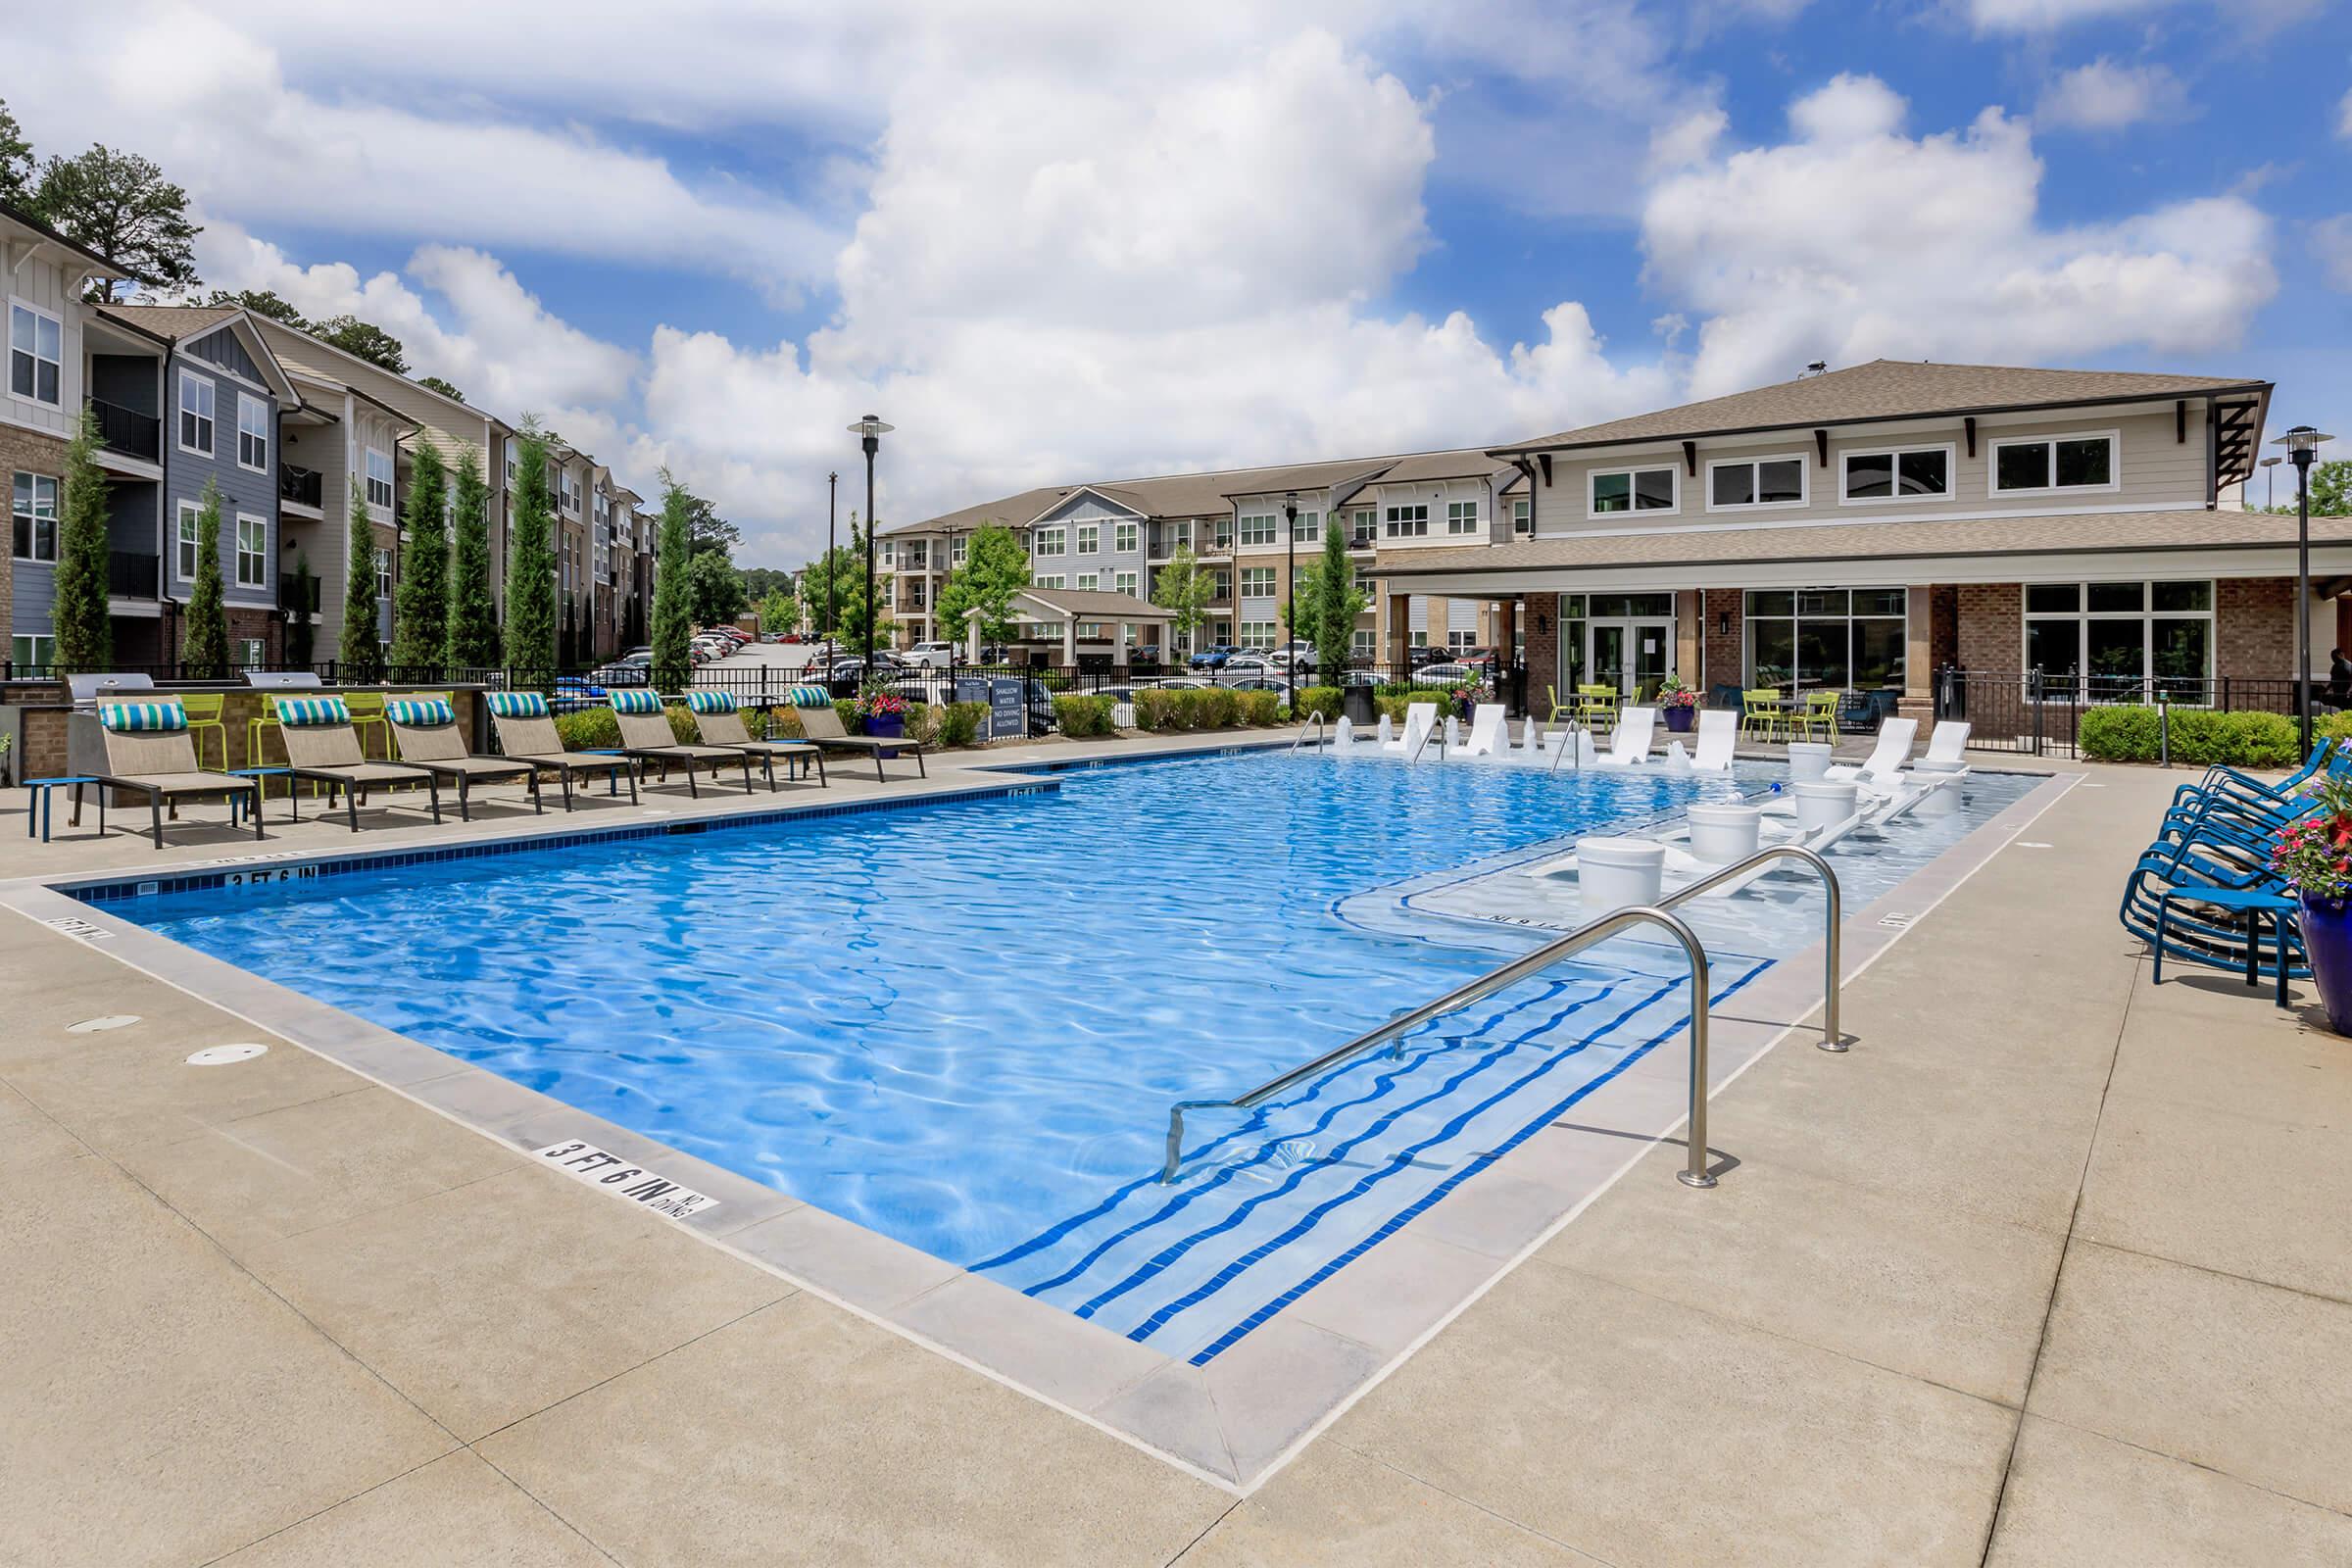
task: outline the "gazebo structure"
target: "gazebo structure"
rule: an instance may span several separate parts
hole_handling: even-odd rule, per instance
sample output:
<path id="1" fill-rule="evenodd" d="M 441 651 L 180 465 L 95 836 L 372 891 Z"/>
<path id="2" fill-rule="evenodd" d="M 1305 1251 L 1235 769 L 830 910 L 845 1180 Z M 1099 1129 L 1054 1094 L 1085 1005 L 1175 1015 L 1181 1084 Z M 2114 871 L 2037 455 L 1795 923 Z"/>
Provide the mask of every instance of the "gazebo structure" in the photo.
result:
<path id="1" fill-rule="evenodd" d="M 1141 627 L 1151 627 L 1164 647 L 1166 629 L 1176 617 L 1171 612 L 1129 594 L 1108 591 L 1029 588 L 1016 591 L 1009 612 L 1018 624 L 1059 628 L 1061 663 L 1076 666 L 1083 643 L 1107 643 L 1112 664 L 1123 669 L 1128 663 L 1129 633 Z M 981 662 L 978 609 L 966 615 L 967 656 L 973 663 Z M 1045 641 L 1042 637 L 1015 638 L 1019 641 Z"/>

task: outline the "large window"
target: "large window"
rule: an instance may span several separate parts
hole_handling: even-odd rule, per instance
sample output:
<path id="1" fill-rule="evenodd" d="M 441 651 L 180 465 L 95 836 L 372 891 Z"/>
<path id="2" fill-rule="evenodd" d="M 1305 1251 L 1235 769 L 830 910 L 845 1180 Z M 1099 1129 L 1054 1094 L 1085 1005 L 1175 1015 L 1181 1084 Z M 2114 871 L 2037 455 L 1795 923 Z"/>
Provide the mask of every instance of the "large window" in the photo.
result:
<path id="1" fill-rule="evenodd" d="M 1377 511 L 1367 508 L 1354 510 L 1350 516 L 1350 548 L 1365 548 L 1374 544 L 1377 526 Z"/>
<path id="2" fill-rule="evenodd" d="M 21 472 L 14 474 L 12 512 L 12 555 L 19 560 L 55 564 L 58 558 L 58 507 L 59 481 L 56 477 Z"/>
<path id="3" fill-rule="evenodd" d="M 20 670 L 27 666 L 46 667 L 52 664 L 55 659 L 55 641 L 54 636 L 42 634 L 17 634 L 12 637 L 11 658 Z"/>
<path id="4" fill-rule="evenodd" d="M 62 321 L 57 318 L 24 304 L 12 304 L 10 333 L 10 384 L 13 395 L 54 407 L 62 407 Z"/>
<path id="5" fill-rule="evenodd" d="M 2125 581 L 2027 585 L 2024 590 L 2025 667 L 2042 669 L 2044 696 L 2109 701 L 2141 701 L 2159 697 L 2180 702 L 2205 702 L 2212 662 L 2214 590 L 2211 581 Z"/>
<path id="6" fill-rule="evenodd" d="M 209 456 L 213 454 L 216 414 L 216 387 L 210 379 L 192 372 L 183 371 L 179 380 L 179 445 L 184 451 Z"/>
<path id="7" fill-rule="evenodd" d="M 177 578 L 183 582 L 193 582 L 198 570 L 200 535 L 199 509 L 197 502 L 181 501 L 177 509 L 175 544 L 175 570 Z"/>
<path id="8" fill-rule="evenodd" d="M 1512 530 L 1514 537 L 1533 537 L 1533 502 L 1528 498 L 1516 498 L 1511 503 Z"/>
<path id="9" fill-rule="evenodd" d="M 1119 522 L 1114 525 L 1114 548 L 1119 554 L 1132 553 L 1140 549 L 1140 524 L 1135 522 Z"/>
<path id="10" fill-rule="evenodd" d="M 1242 595 L 1245 599 L 1270 598 L 1274 595 L 1276 575 L 1274 567 L 1244 567 L 1241 573 Z"/>
<path id="11" fill-rule="evenodd" d="M 1753 687 L 1884 689 L 1902 685 L 1905 670 L 1906 590 L 1898 588 L 1748 591 L 1744 598 L 1747 646 L 1746 684 Z"/>
<path id="12" fill-rule="evenodd" d="M 1651 511 L 1675 511 L 1679 505 L 1678 471 L 1670 466 L 1662 467 L 1592 471 L 1590 476 L 1589 513 L 1593 515 Z"/>
<path id="13" fill-rule="evenodd" d="M 1766 458 L 1720 461 L 1708 464 L 1708 511 L 1799 507 L 1806 503 L 1806 462 L 1802 455 L 1785 455 Z"/>
<path id="14" fill-rule="evenodd" d="M 1239 520 L 1240 542 L 1245 546 L 1274 544 L 1277 538 L 1277 517 L 1271 514 L 1242 514 Z"/>
<path id="15" fill-rule="evenodd" d="M 1250 620 L 1241 623 L 1239 644 L 1246 649 L 1264 651 L 1272 649 L 1276 645 L 1277 625 L 1273 620 Z"/>
<path id="16" fill-rule="evenodd" d="M 1063 527 L 1054 526 L 1039 528 L 1034 534 L 1034 554 L 1039 558 L 1051 558 L 1063 556 L 1066 552 L 1066 534 Z"/>
<path id="17" fill-rule="evenodd" d="M 2117 435 L 2113 432 L 2096 432 L 2054 437 L 1993 441 L 1990 487 L 1994 495 L 2116 490 L 2121 485 Z"/>
<path id="18" fill-rule="evenodd" d="M 1423 537 L 1429 533 L 1429 508 L 1425 505 L 1389 506 L 1386 510 L 1385 536 L 1391 538 Z"/>
<path id="19" fill-rule="evenodd" d="M 1952 447 L 1945 445 L 1864 452 L 1849 451 L 1841 457 L 1841 500 L 1848 503 L 1868 501 L 1908 501 L 1948 497 L 1951 493 Z"/>
<path id="20" fill-rule="evenodd" d="M 236 520 L 236 583 L 241 587 L 265 587 L 267 580 L 267 526 L 265 518 L 240 514 Z"/>
<path id="21" fill-rule="evenodd" d="M 370 448 L 366 451 L 365 463 L 367 502 L 372 507 L 391 509 L 394 503 L 394 460 L 391 453 Z"/>
<path id="22" fill-rule="evenodd" d="M 1299 511 L 1293 520 L 1292 538 L 1294 542 L 1311 542 L 1319 540 L 1321 532 L 1321 513 L 1312 511 Z"/>
<path id="23" fill-rule="evenodd" d="M 1120 570 L 1113 573 L 1113 585 L 1116 592 L 1132 596 L 1138 596 L 1140 588 L 1140 574 L 1133 570 Z"/>
<path id="24" fill-rule="evenodd" d="M 1096 591 L 1100 585 L 1100 572 L 1090 572 L 1076 573 L 1075 586 L 1079 591 Z"/>
<path id="25" fill-rule="evenodd" d="M 1075 526 L 1074 554 L 1085 556 L 1091 556 L 1100 553 L 1100 523 L 1080 523 Z"/>
<path id="26" fill-rule="evenodd" d="M 1447 530 L 1448 535 L 1472 535 L 1479 531 L 1480 519 L 1478 503 L 1474 500 L 1446 503 Z"/>
<path id="27" fill-rule="evenodd" d="M 238 395 L 238 462 L 241 466 L 254 471 L 267 472 L 270 441 L 269 405 L 265 402 L 241 391 Z"/>

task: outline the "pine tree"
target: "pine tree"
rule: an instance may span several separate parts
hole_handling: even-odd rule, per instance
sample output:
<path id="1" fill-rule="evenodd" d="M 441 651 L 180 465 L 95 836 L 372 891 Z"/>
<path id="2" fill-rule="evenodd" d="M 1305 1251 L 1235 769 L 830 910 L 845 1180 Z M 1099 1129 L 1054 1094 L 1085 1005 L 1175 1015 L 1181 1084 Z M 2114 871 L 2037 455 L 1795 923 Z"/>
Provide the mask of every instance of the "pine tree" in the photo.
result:
<path id="1" fill-rule="evenodd" d="M 695 499 L 664 467 L 661 474 L 663 490 L 662 517 L 659 536 L 651 636 L 651 679 L 659 689 L 681 690 L 691 677 L 690 647 L 693 634 L 690 566 L 692 552 L 692 505 Z"/>
<path id="2" fill-rule="evenodd" d="M 497 606 L 492 587 L 492 563 L 488 525 L 489 490 L 483 477 L 479 455 L 469 446 L 462 454 L 456 473 L 454 530 L 446 633 L 446 662 L 452 672 L 489 668 L 500 662 L 501 647 Z"/>
<path id="3" fill-rule="evenodd" d="M 85 409 L 65 454 L 53 610 L 55 661 L 60 670 L 104 671 L 112 662 L 111 619 L 109 613 L 109 514 L 106 477 L 93 460 L 100 443 L 94 418 Z"/>
<path id="4" fill-rule="evenodd" d="M 188 678 L 204 680 L 225 680 L 229 669 L 228 632 L 224 605 L 224 583 L 220 562 L 220 495 L 217 480 L 208 477 L 199 509 L 196 572 L 186 612 L 187 631 L 182 657 Z"/>
<path id="5" fill-rule="evenodd" d="M 557 588 L 552 537 L 552 514 L 547 480 L 548 441 L 528 420 L 517 436 L 517 486 L 514 498 L 507 579 L 507 615 L 505 627 L 505 662 L 514 678 L 526 685 L 551 681 L 557 658 Z"/>
<path id="6" fill-rule="evenodd" d="M 295 564 L 296 597 L 285 636 L 285 662 L 290 666 L 301 669 L 314 662 L 315 629 L 312 620 L 311 595 L 314 587 L 306 552 L 298 550 Z"/>
<path id="7" fill-rule="evenodd" d="M 339 653 L 341 680 L 347 684 L 376 684 L 384 679 L 383 650 L 379 633 L 374 540 L 364 478 L 355 471 L 347 504 L 349 514 L 347 573 Z"/>
<path id="8" fill-rule="evenodd" d="M 403 553 L 390 662 L 404 679 L 438 680 L 448 643 L 449 589 L 448 564 L 447 470 L 439 453 L 429 442 L 420 442 L 416 450 L 404 513 L 407 540 Z"/>

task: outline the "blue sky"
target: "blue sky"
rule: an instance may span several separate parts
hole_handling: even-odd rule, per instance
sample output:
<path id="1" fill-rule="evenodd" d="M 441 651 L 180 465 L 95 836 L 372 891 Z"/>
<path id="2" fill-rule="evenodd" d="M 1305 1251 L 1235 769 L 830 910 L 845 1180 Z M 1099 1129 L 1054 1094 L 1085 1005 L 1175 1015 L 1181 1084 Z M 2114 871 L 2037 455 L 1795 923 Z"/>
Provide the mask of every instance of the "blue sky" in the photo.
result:
<path id="1" fill-rule="evenodd" d="M 1698 0 L 1682 8 L 1584 0 L 1340 0 L 1111 8 L 1066 0 L 906 0 L 860 10 L 692 0 L 634 15 L 417 0 L 392 11 L 177 1 L 37 19 L 9 101 L 43 151 L 104 141 L 149 153 L 189 188 L 208 227 L 198 254 L 209 283 L 275 288 L 318 316 L 353 309 L 403 336 L 415 361 L 507 418 L 536 411 L 649 492 L 662 464 L 747 524 L 755 563 L 797 563 L 822 533 L 823 473 L 853 457 L 843 424 L 871 408 L 900 425 L 884 464 L 886 522 L 1045 481 L 1510 439 L 1878 356 L 2254 373 L 2281 383 L 2275 414 L 2352 433 L 2352 33 L 2341 0 Z"/>

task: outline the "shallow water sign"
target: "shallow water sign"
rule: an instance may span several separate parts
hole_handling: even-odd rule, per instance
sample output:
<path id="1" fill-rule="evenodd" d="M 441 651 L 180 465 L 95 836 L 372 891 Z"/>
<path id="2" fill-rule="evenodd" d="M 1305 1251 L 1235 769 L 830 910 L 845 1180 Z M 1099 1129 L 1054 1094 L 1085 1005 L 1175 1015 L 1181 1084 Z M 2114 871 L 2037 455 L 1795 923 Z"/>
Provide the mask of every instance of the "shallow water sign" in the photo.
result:
<path id="1" fill-rule="evenodd" d="M 665 1179 L 630 1161 L 576 1139 L 537 1150 L 534 1156 L 579 1181 L 640 1204 L 668 1217 L 680 1219 L 714 1208 L 720 1200 Z"/>

